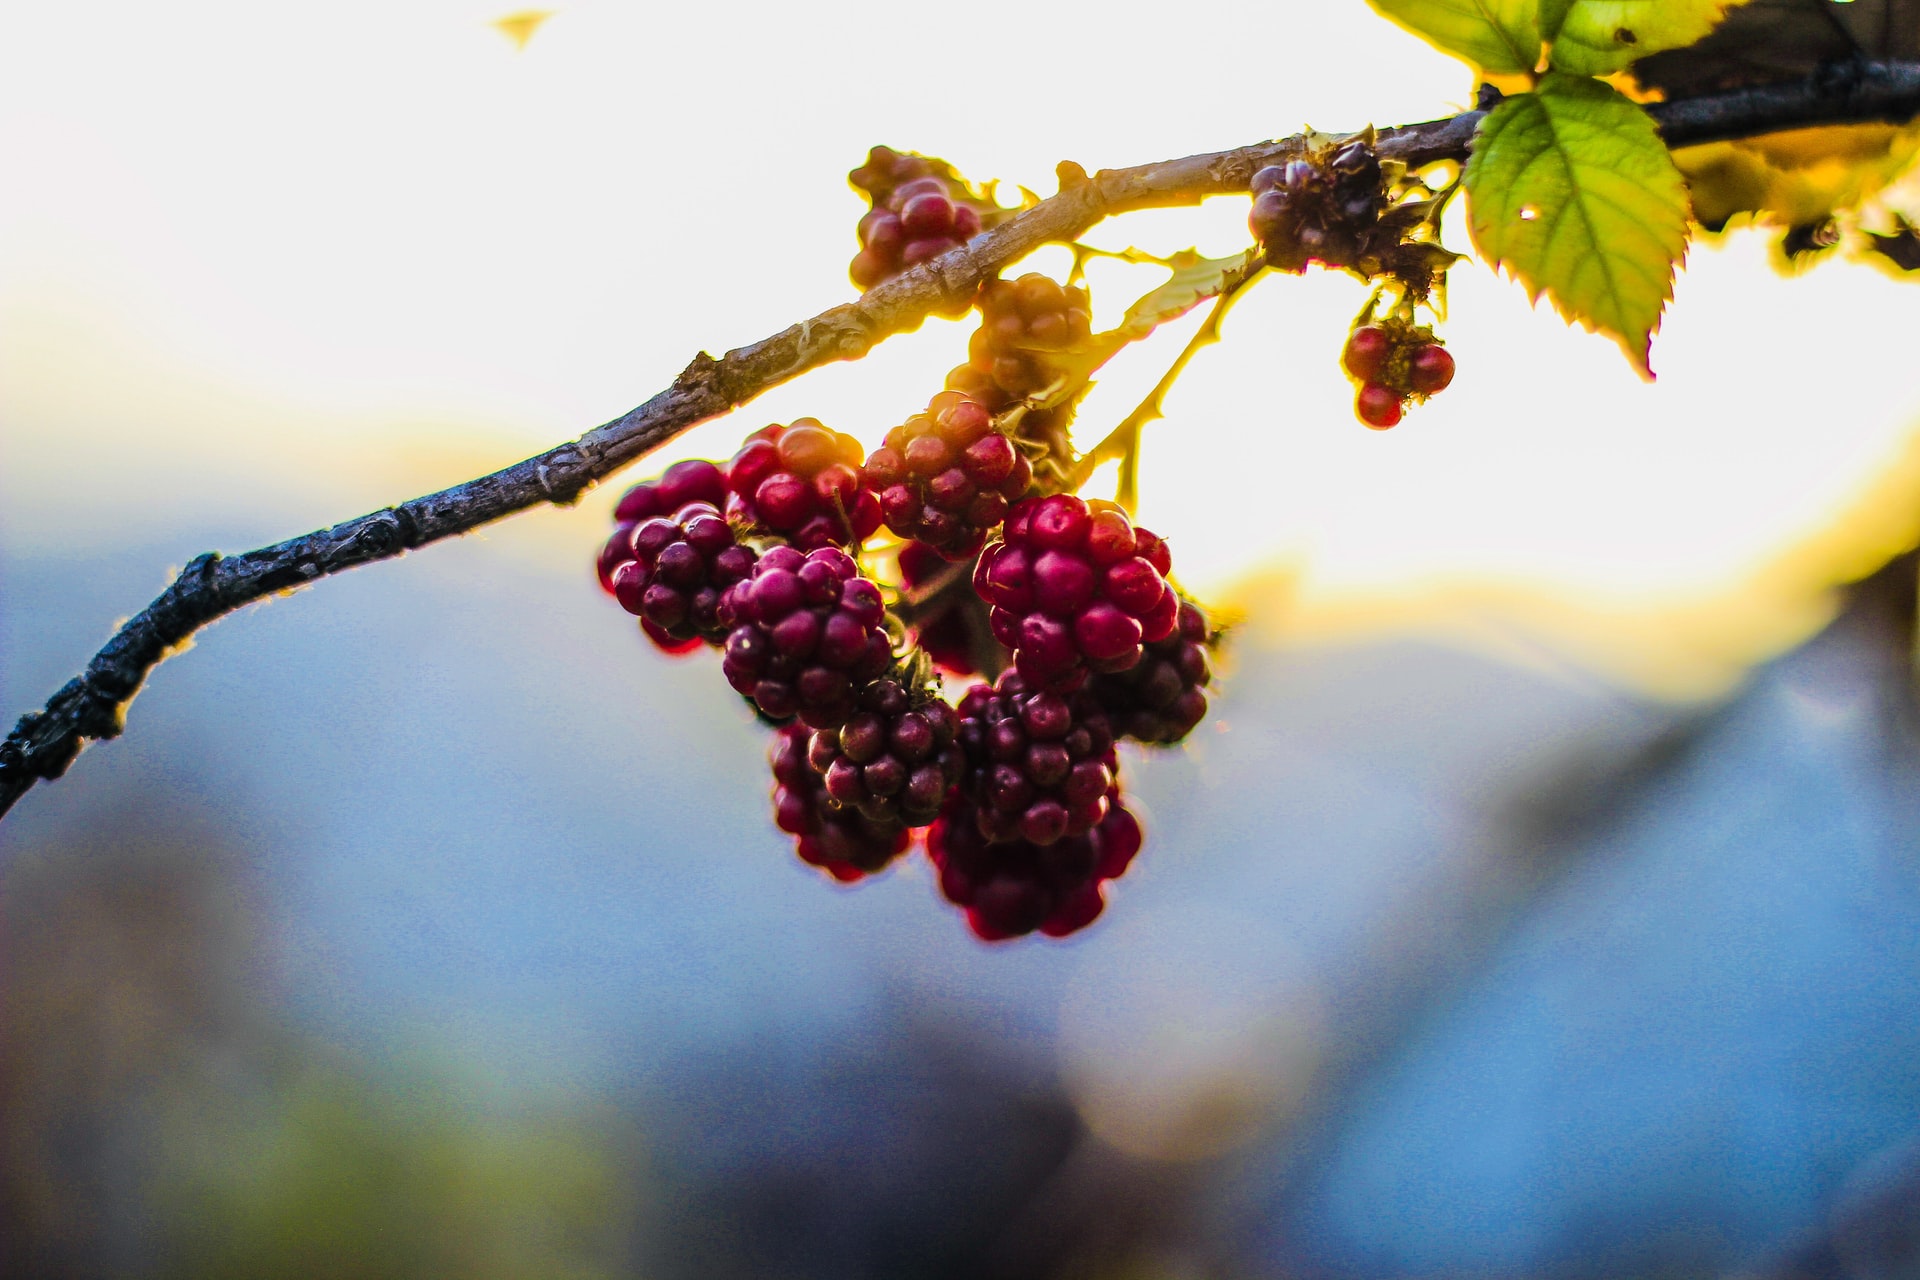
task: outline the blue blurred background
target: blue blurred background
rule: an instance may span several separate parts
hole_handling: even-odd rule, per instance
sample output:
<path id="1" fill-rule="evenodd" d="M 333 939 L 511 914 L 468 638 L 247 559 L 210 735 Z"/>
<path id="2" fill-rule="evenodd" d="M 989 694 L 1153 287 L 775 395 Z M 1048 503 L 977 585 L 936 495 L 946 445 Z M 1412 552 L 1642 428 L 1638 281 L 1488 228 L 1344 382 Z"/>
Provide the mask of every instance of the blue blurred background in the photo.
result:
<path id="1" fill-rule="evenodd" d="M 1844 261 L 1782 279 L 1758 231 L 1697 248 L 1644 387 L 1604 341 L 1568 329 L 1472 263 L 1455 272 L 1457 386 L 1386 437 L 1355 428 L 1333 363 L 1358 286 L 1320 275 L 1251 296 L 1148 437 L 1143 516 L 1170 538 L 1184 580 L 1236 621 L 1211 717 L 1187 748 L 1125 759 L 1149 838 L 1097 926 L 1068 942 L 974 943 L 917 856 L 870 885 L 836 888 L 795 860 L 767 819 L 765 740 L 708 658 L 660 659 L 595 587 L 590 562 L 618 488 L 242 611 L 159 670 L 118 742 L 94 748 L 0 823 L 0 1274 L 26 1276 L 1894 1277 L 1920 1274 L 1920 792 L 1912 663 L 1920 389 L 1900 379 L 1913 287 Z M 1439 115 L 1471 89 L 1462 72 L 1352 3 L 1289 18 L 1296 41 L 1331 51 L 1281 88 L 1262 75 L 1149 92 L 1141 29 L 1037 5 L 1026 40 L 1073 72 L 1037 78 L 971 24 L 935 15 L 563 8 L 519 47 L 488 6 L 16 10 L 0 73 L 0 145 L 23 194 L 0 211 L 0 707 L 34 707 L 194 552 L 259 545 L 513 460 L 649 395 L 698 345 L 747 341 L 841 297 L 858 203 L 837 176 L 881 139 L 1042 187 L 1060 155 L 1127 164 L 1292 128 Z M 678 441 L 675 455 L 720 454 L 761 422 L 809 411 L 870 440 L 923 399 L 966 336 L 943 322 Z M 1232 248 L 1245 205 L 1223 201 L 1114 232 L 1116 243 Z M 878 89 L 872 71 L 938 39 L 974 96 Z M 1160 370 L 1151 352 L 1106 381 L 1088 415 L 1123 411 Z M 1275 18 L 1224 2 L 1182 13 L 1196 43 Z M 729 64 L 636 71 L 726 33 Z"/>

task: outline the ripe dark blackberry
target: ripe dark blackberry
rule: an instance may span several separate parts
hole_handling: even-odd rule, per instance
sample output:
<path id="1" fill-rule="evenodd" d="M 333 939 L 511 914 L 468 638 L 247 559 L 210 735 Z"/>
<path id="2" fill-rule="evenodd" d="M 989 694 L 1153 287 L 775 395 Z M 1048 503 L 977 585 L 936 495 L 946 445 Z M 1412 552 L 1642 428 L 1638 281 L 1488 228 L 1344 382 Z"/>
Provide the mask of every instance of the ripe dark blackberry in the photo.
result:
<path id="1" fill-rule="evenodd" d="M 704 460 L 686 460 L 667 468 L 662 475 L 635 485 L 624 494 L 614 512 L 616 528 L 601 550 L 596 567 L 602 588 L 612 593 L 612 574 L 619 564 L 633 558 L 630 543 L 631 530 L 640 522 L 654 517 L 670 515 L 691 502 L 707 502 L 718 508 L 724 507 L 727 495 L 725 475 L 714 463 Z"/>
<path id="2" fill-rule="evenodd" d="M 854 560 L 839 548 L 825 547 L 807 553 L 779 545 L 761 555 L 750 576 L 731 587 L 720 602 L 720 619 L 732 628 L 726 638 L 723 671 L 731 685 L 771 720 L 783 721 L 796 715 L 813 728 L 836 727 L 855 711 L 854 692 L 884 673 L 892 659 L 879 587 L 860 575 Z"/>
<path id="3" fill-rule="evenodd" d="M 1004 666 L 1007 655 L 991 634 L 986 605 L 970 587 L 970 570 L 933 597 L 920 601 L 911 618 L 915 645 L 944 670 L 962 676 L 978 674 L 985 666 L 996 672 Z M 934 550 L 918 542 L 908 542 L 899 551 L 898 564 L 902 583 L 911 591 L 934 582 L 941 573 L 954 574 L 959 567 Z"/>
<path id="4" fill-rule="evenodd" d="M 776 786 L 773 797 L 776 826 L 795 837 L 799 857 L 846 883 L 882 870 L 907 849 L 911 838 L 907 828 L 896 821 L 875 819 L 837 801 L 828 794 L 824 780 L 808 764 L 809 731 L 801 725 L 779 727 L 769 755 Z"/>
<path id="5" fill-rule="evenodd" d="M 931 691 L 912 693 L 897 680 L 885 678 L 868 683 L 856 697 L 857 710 L 841 727 L 814 731 L 808 749 L 808 762 L 823 779 L 826 792 L 836 803 L 857 810 L 868 819 L 911 827 L 926 826 L 936 818 L 950 788 L 959 780 L 963 758 L 955 742 L 959 721 L 953 708 Z"/>
<path id="6" fill-rule="evenodd" d="M 881 514 L 878 502 L 862 485 L 861 470 L 865 454 L 856 438 L 830 430 L 813 418 L 801 418 L 787 426 L 771 425 L 749 436 L 727 469 L 728 514 L 745 523 L 771 532 L 805 551 L 822 546 L 857 546 L 880 528 Z"/>
<path id="7" fill-rule="evenodd" d="M 1016 667 L 1033 687 L 1078 688 L 1089 671 L 1120 672 L 1140 661 L 1144 644 L 1162 640 L 1174 632 L 1180 601 L 1165 579 L 1171 565 L 1165 542 L 1145 529 L 1136 528 L 1117 505 L 1104 502 L 1091 505 L 1075 496 L 1063 494 L 1022 501 L 1007 517 L 1000 542 L 990 545 L 979 559 L 974 576 L 975 589 L 992 607 L 989 617 L 994 636 L 1013 652 Z"/>
<path id="8" fill-rule="evenodd" d="M 1171 745 L 1182 741 L 1205 716 L 1208 705 L 1205 691 L 1211 679 L 1207 620 L 1197 605 L 1182 599 L 1176 630 L 1164 639 L 1147 645 L 1141 662 L 1123 672 L 1093 676 L 1087 690 L 1107 714 L 1115 734 L 1151 745 Z"/>
<path id="9" fill-rule="evenodd" d="M 1039 931 L 1050 937 L 1063 938 L 1089 925 L 1104 910 L 1102 883 L 1122 875 L 1142 845 L 1140 824 L 1122 804 L 1116 788 L 1105 816 L 1091 831 L 1043 846 L 1022 840 L 990 841 L 981 834 L 969 801 L 957 794 L 927 834 L 927 853 L 939 873 L 941 892 L 951 902 L 965 909 L 969 928 L 983 941 L 1000 941 Z"/>
<path id="10" fill-rule="evenodd" d="M 1297 159 L 1257 171 L 1250 184 L 1254 199 L 1249 218 L 1250 229 L 1263 246 L 1268 264 L 1278 270 L 1300 273 L 1311 260 L 1335 267 L 1351 266 L 1362 253 L 1384 207 L 1383 174 L 1377 157 L 1367 143 L 1356 139 L 1321 156 Z"/>
<path id="11" fill-rule="evenodd" d="M 632 527 L 626 540 L 633 558 L 620 563 L 611 576 L 611 589 L 622 607 L 641 618 L 644 631 L 667 652 L 683 652 L 701 640 L 719 646 L 730 629 L 720 618 L 720 605 L 725 591 L 750 575 L 757 559 L 752 549 L 736 542 L 732 528 L 710 502 L 692 502 L 669 517 L 654 517 Z"/>
<path id="12" fill-rule="evenodd" d="M 1088 695 L 1035 691 L 1017 671 L 1007 671 L 994 685 L 976 684 L 966 694 L 959 707 L 959 738 L 967 766 L 959 787 L 968 798 L 981 836 L 991 840 L 1022 840 L 1047 846 L 1065 837 L 1085 835 L 1105 817 L 1118 768 L 1111 725 L 1099 704 Z"/>
<path id="13" fill-rule="evenodd" d="M 1032 480 L 1031 466 L 1009 438 L 995 431 L 988 407 L 958 391 L 944 391 L 935 396 L 925 412 L 890 430 L 881 446 L 866 459 L 864 481 L 876 493 L 886 525 L 901 537 L 919 541 L 951 560 L 967 560 L 978 554 L 990 532 L 1003 521 L 1013 502 L 1024 496 Z"/>
<path id="14" fill-rule="evenodd" d="M 1043 274 L 1030 273 L 1012 281 L 994 280 L 983 286 L 976 303 L 983 320 L 969 342 L 969 365 L 1006 395 L 1017 399 L 1035 394 L 1058 380 L 1065 371 L 1064 355 L 1089 341 L 1091 316 L 1086 290 L 1063 286 Z"/>

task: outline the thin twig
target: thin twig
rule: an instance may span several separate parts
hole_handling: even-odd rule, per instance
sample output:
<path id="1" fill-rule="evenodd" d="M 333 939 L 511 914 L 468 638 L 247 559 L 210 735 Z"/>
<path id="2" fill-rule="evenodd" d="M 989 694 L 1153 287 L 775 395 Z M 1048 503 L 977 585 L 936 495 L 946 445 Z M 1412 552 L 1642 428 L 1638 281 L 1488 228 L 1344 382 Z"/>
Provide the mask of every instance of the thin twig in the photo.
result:
<path id="1" fill-rule="evenodd" d="M 822 364 L 861 356 L 886 337 L 916 328 L 930 313 L 969 300 L 979 284 L 1042 244 L 1071 242 L 1104 217 L 1145 208 L 1193 205 L 1207 195 L 1244 191 L 1257 168 L 1300 156 L 1303 139 L 1297 137 L 1097 174 L 1083 181 L 1078 167 L 1063 167 L 1061 191 L 970 242 L 877 287 L 860 298 L 721 357 L 699 353 L 671 386 L 626 415 L 546 452 L 484 477 L 264 548 L 231 556 L 210 553 L 195 557 L 156 600 L 120 628 L 80 675 L 56 692 L 42 710 L 24 715 L 0 747 L 0 815 L 37 781 L 61 776 L 85 742 L 119 735 L 126 708 L 152 668 L 201 627 L 255 600 L 468 531 L 536 505 L 573 503 L 584 490 L 688 429 Z M 1920 107 L 1920 63 L 1866 63 L 1828 70 L 1807 79 L 1667 102 L 1649 108 L 1671 146 L 1714 141 L 1815 124 L 1910 119 Z M 1462 161 L 1484 112 L 1477 111 L 1381 132 L 1378 153 L 1416 168 L 1445 160 Z"/>

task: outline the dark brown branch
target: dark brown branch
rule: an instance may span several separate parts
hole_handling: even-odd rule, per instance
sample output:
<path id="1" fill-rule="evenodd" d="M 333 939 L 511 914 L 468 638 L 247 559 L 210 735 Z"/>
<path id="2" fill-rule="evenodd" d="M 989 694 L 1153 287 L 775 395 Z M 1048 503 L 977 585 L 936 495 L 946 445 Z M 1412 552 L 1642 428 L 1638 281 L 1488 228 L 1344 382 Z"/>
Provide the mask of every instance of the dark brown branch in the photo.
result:
<path id="1" fill-rule="evenodd" d="M 723 414 L 780 384 L 830 361 L 858 358 L 886 337 L 916 328 L 931 311 L 970 298 L 980 283 L 1042 244 L 1074 240 L 1102 218 L 1133 210 L 1194 204 L 1207 195 L 1245 190 L 1257 168 L 1298 155 L 1302 141 L 1296 137 L 1131 168 L 1102 171 L 1083 182 L 1066 166 L 1062 191 L 985 235 L 876 288 L 860 299 L 716 359 L 701 352 L 667 389 L 621 418 L 502 471 L 270 547 L 226 557 L 211 553 L 195 558 L 154 602 L 119 629 L 82 674 L 54 695 L 43 710 L 24 715 L 0 748 L 0 815 L 38 780 L 60 777 L 86 741 L 117 736 L 128 704 L 152 668 L 198 629 L 249 602 L 464 532 L 541 503 L 570 503 L 592 485 L 701 421 Z M 1920 108 L 1920 64 L 1862 64 L 1797 81 L 1675 101 L 1650 108 L 1672 146 L 1724 139 L 1819 123 L 1909 120 Z M 1448 119 L 1387 130 L 1378 139 L 1380 153 L 1415 166 L 1463 158 L 1484 112 L 1470 111 Z"/>

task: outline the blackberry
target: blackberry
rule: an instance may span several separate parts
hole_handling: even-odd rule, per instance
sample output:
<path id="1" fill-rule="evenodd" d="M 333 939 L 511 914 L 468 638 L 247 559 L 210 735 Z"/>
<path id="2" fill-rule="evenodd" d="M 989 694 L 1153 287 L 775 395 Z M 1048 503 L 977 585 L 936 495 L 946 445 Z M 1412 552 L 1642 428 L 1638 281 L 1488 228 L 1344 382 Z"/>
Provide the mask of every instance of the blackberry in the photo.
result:
<path id="1" fill-rule="evenodd" d="M 876 822 L 920 828 L 937 818 L 948 791 L 959 779 L 963 760 L 955 741 L 959 723 L 952 707 L 932 692 L 912 693 L 895 679 L 879 679 L 864 687 L 855 698 L 857 710 L 841 727 L 814 731 L 808 747 L 808 762 L 823 781 L 828 797 Z"/>
<path id="2" fill-rule="evenodd" d="M 854 437 L 830 430 L 813 418 L 800 418 L 788 426 L 770 425 L 748 437 L 727 470 L 728 514 L 749 525 L 771 532 L 803 550 L 832 545 L 858 546 L 881 526 L 879 502 L 862 486 L 863 449 Z"/>
<path id="3" fill-rule="evenodd" d="M 762 554 L 749 577 L 733 585 L 720 600 L 719 617 L 729 627 L 722 670 L 731 685 L 771 720 L 783 721 L 797 715 L 812 728 L 836 727 L 855 711 L 854 692 L 886 671 L 892 658 L 879 587 L 860 575 L 854 560 L 838 548 L 824 547 L 805 554 L 792 547 L 777 546 Z"/>
<path id="4" fill-rule="evenodd" d="M 883 206 L 901 184 L 917 178 L 937 176 L 936 166 L 943 171 L 949 171 L 945 163 L 910 153 L 902 153 L 881 145 L 871 148 L 866 161 L 848 175 L 850 184 L 867 196 L 873 206 Z"/>
<path id="5" fill-rule="evenodd" d="M 669 517 L 655 517 L 633 526 L 626 540 L 633 558 L 623 562 L 611 573 L 610 586 L 621 607 L 640 617 L 647 635 L 668 652 L 683 652 L 701 640 L 719 646 L 730 629 L 720 618 L 720 605 L 725 591 L 751 575 L 757 559 L 752 549 L 736 542 L 732 528 L 710 502 L 692 502 Z"/>
<path id="6" fill-rule="evenodd" d="M 990 840 L 1021 840 L 1048 846 L 1065 837 L 1085 835 L 1105 817 L 1118 770 L 1112 728 L 1100 705 L 1085 693 L 1070 695 L 1032 688 L 1017 671 L 1007 671 L 994 685 L 976 684 L 966 694 L 959 707 L 959 738 L 967 767 L 959 786 L 970 802 L 980 835 Z"/>
<path id="7" fill-rule="evenodd" d="M 1334 267 L 1351 267 L 1362 254 L 1385 206 L 1383 174 L 1377 157 L 1367 143 L 1355 139 L 1325 154 L 1270 166 L 1254 173 L 1251 185 L 1254 198 L 1248 225 L 1265 250 L 1267 263 L 1275 269 L 1298 273 L 1312 260 Z"/>
<path id="8" fill-rule="evenodd" d="M 1210 640 L 1205 616 L 1196 604 L 1182 599 L 1175 631 L 1164 639 L 1146 645 L 1142 661 L 1124 672 L 1093 676 L 1087 690 L 1108 715 L 1115 734 L 1151 745 L 1172 745 L 1184 739 L 1205 716 L 1208 706 L 1206 688 L 1212 678 L 1208 655 Z"/>
<path id="9" fill-rule="evenodd" d="M 632 529 L 641 522 L 654 517 L 670 515 L 691 502 L 707 502 L 718 508 L 724 507 L 727 495 L 725 475 L 714 463 L 704 460 L 686 460 L 668 467 L 662 475 L 632 486 L 617 504 L 614 514 L 616 529 L 603 546 L 598 558 L 597 571 L 602 588 L 612 593 L 611 576 L 618 565 L 633 558 L 630 543 Z"/>
<path id="10" fill-rule="evenodd" d="M 1091 831 L 1043 846 L 1022 840 L 991 841 L 982 836 L 968 800 L 956 794 L 926 836 L 929 857 L 939 872 L 942 895 L 965 910 L 968 926 L 983 941 L 1000 941 L 1038 931 L 1053 938 L 1065 937 L 1089 925 L 1104 909 L 1103 882 L 1121 876 L 1142 845 L 1141 827 L 1114 792 L 1105 817 Z"/>
<path id="11" fill-rule="evenodd" d="M 995 431 L 988 407 L 958 391 L 944 391 L 935 396 L 925 412 L 890 430 L 881 446 L 865 460 L 864 482 L 877 493 L 882 516 L 892 532 L 932 548 L 951 561 L 966 560 L 978 554 L 990 532 L 1003 521 L 1012 503 L 1024 496 L 1033 479 L 1031 465 L 1008 437 Z"/>
<path id="12" fill-rule="evenodd" d="M 852 882 L 882 870 L 906 850 L 911 838 L 907 828 L 896 821 L 874 819 L 831 798 L 822 779 L 808 764 L 809 731 L 799 724 L 778 728 L 769 756 L 776 785 L 773 796 L 776 826 L 795 837 L 798 856 L 843 882 Z"/>
<path id="13" fill-rule="evenodd" d="M 1003 393 L 1015 399 L 1034 395 L 1057 381 L 1065 371 L 1064 355 L 1089 341 L 1091 317 L 1086 291 L 1078 287 L 1064 287 L 1044 274 L 1030 273 L 1012 281 L 997 279 L 983 286 L 976 303 L 983 320 L 969 342 L 969 366 Z"/>
<path id="14" fill-rule="evenodd" d="M 957 194 L 952 185 L 937 176 L 914 178 L 894 190 L 885 204 L 877 205 L 862 217 L 856 229 L 861 247 L 849 266 L 849 278 L 864 291 L 910 267 L 962 245 L 981 231 L 982 223 L 978 209 Z"/>
<path id="15" fill-rule="evenodd" d="M 1145 529 L 1135 528 L 1118 505 L 1103 502 L 1092 505 L 1070 494 L 1021 501 L 1007 517 L 1000 541 L 986 548 L 973 574 L 975 589 L 992 607 L 989 617 L 994 636 L 1013 652 L 1016 667 L 1033 686 L 1070 689 L 1082 684 L 1088 671 L 1114 672 L 1128 669 L 1141 659 L 1144 644 L 1163 640 L 1174 631 L 1180 602 L 1165 578 L 1171 566 L 1165 542 Z"/>

